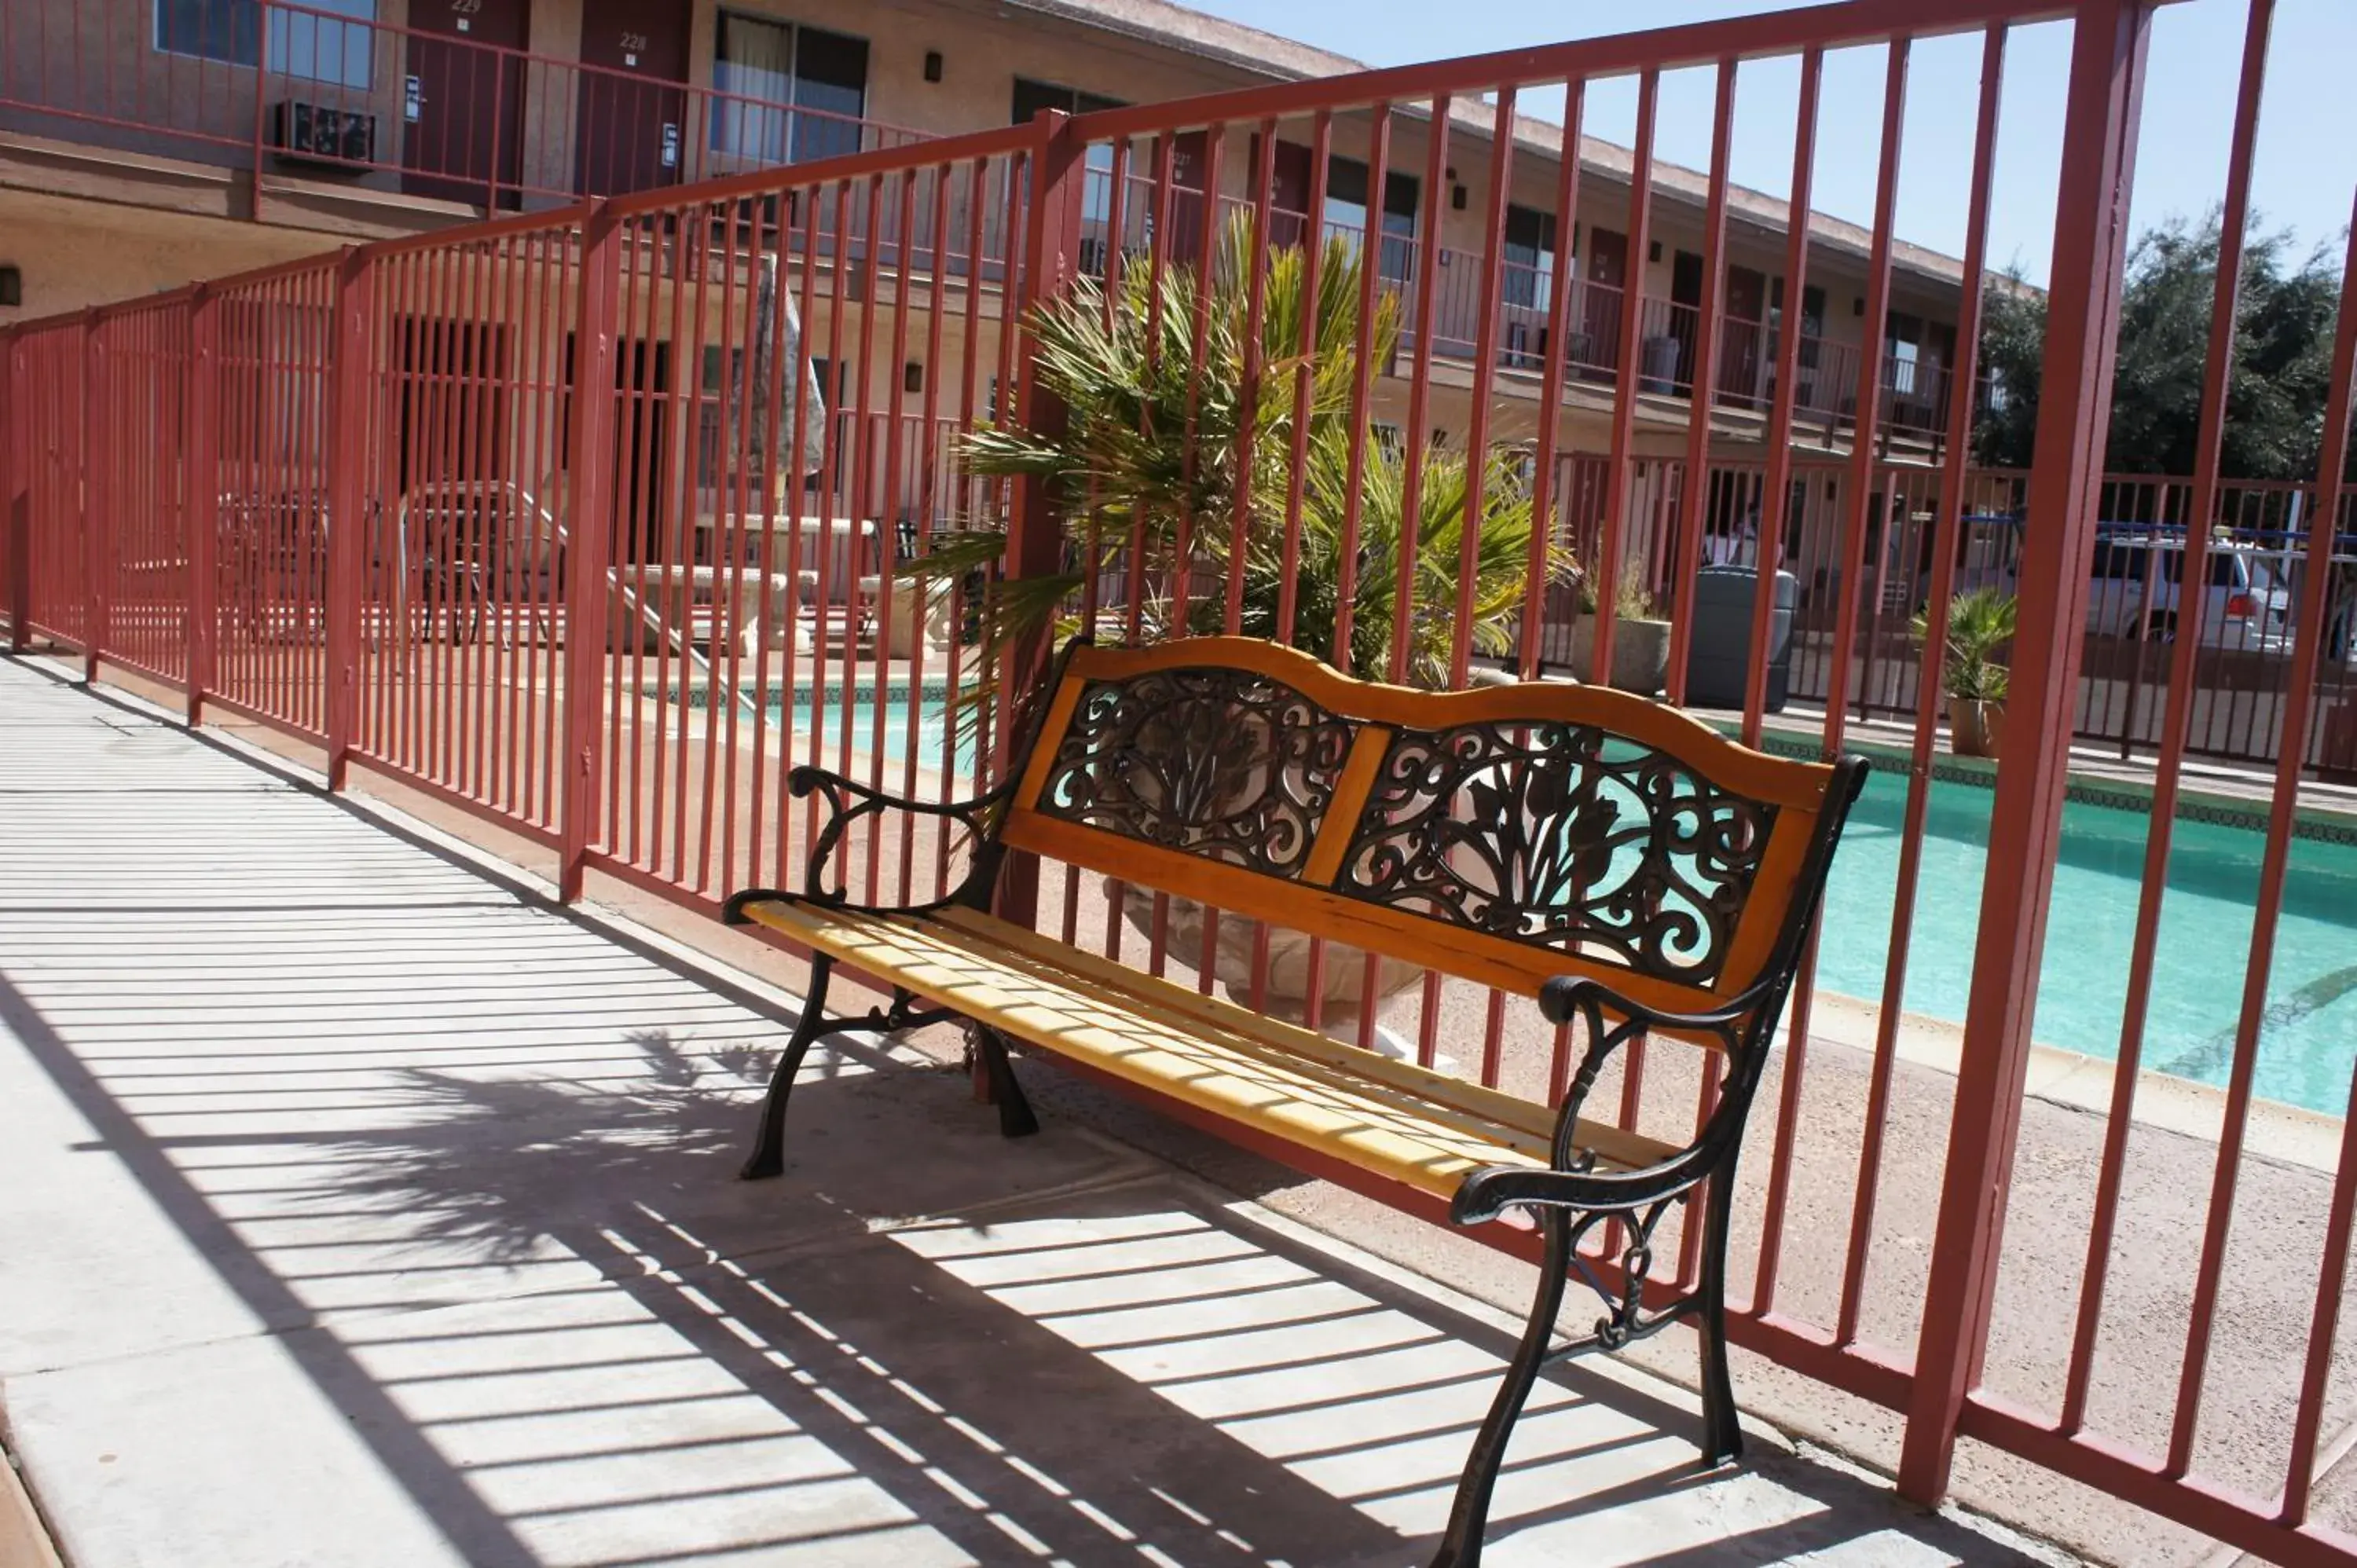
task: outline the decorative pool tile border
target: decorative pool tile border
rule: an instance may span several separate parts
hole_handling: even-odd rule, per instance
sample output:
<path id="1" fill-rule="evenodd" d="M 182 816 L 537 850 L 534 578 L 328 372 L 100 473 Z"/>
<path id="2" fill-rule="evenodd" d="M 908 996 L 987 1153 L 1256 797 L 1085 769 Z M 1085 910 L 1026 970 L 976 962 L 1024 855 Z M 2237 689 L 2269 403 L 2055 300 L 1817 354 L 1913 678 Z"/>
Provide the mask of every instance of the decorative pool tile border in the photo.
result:
<path id="1" fill-rule="evenodd" d="M 2268 812 L 2260 805 L 2181 789 L 2177 813 L 2178 820 L 2201 822 L 2265 833 L 2270 825 Z M 2066 799 L 2148 816 L 2153 803 L 2148 793 L 2107 780 L 2073 773 L 2069 776 Z M 2305 809 L 2295 813 L 2292 832 L 2295 838 L 2357 846 L 2357 818 Z M 1932 778 L 1988 789 L 1994 787 L 1995 765 L 1975 766 L 1946 755 L 1935 754 L 1930 770 Z M 1760 745 L 1771 754 L 1813 760 L 1821 755 L 1820 746 L 1800 737 L 1770 731 L 1762 734 Z M 1867 742 L 1857 748 L 1877 758 L 1907 757 L 1905 752 Z"/>
<path id="2" fill-rule="evenodd" d="M 691 682 L 683 686 L 676 681 L 667 685 L 651 680 L 642 683 L 638 693 L 643 701 L 666 700 L 695 710 L 709 706 L 712 692 L 706 684 Z M 950 693 L 946 678 L 924 677 L 918 698 L 924 703 L 946 702 Z M 885 690 L 886 702 L 895 704 L 904 702 L 909 693 L 907 676 L 889 678 Z M 793 686 L 789 703 L 797 707 L 811 701 L 819 686 L 803 678 Z M 830 694 L 830 705 L 840 703 L 844 686 L 838 682 L 827 682 L 823 689 Z M 855 688 L 855 701 L 866 701 L 873 692 L 873 682 L 861 681 Z M 773 684 L 768 691 L 773 707 L 785 687 Z M 739 683 L 748 693 L 752 689 L 750 681 Z"/>

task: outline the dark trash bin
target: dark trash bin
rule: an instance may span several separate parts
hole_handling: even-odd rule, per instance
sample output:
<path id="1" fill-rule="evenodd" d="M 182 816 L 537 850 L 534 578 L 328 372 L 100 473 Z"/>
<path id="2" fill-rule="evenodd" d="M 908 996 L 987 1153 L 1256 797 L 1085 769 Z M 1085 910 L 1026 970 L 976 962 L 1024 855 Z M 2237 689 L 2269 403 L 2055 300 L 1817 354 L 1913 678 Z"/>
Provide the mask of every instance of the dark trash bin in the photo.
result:
<path id="1" fill-rule="evenodd" d="M 1696 573 L 1684 702 L 1693 706 L 1740 709 L 1744 704 L 1757 591 L 1756 569 L 1743 566 L 1708 566 Z M 1791 572 L 1776 573 L 1764 711 L 1781 712 L 1788 701 L 1794 610 L 1798 585 Z"/>

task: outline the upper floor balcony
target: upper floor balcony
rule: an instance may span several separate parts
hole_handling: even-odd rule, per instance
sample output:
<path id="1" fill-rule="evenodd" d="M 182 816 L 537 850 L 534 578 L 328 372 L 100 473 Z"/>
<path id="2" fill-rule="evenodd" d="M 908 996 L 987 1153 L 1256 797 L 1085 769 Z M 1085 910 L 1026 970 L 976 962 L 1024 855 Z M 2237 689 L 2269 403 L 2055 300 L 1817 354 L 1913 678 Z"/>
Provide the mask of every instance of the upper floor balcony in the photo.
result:
<path id="1" fill-rule="evenodd" d="M 1544 374 L 1550 362 L 1557 288 L 1566 289 L 1560 364 L 1568 386 L 1595 388 L 1609 397 L 1621 372 L 1631 291 L 1620 277 L 1566 274 L 1550 251 L 1508 243 L 1500 261 L 1491 328 L 1499 390 L 1509 391 Z M 1732 295 L 1722 311 L 1710 405 L 1737 423 L 1764 424 L 1778 395 L 1782 312 L 1763 296 L 1750 313 Z M 1933 343 L 1905 340 L 1888 333 L 1881 359 L 1878 427 L 1884 444 L 1937 445 L 1948 428 L 1953 374 Z M 1797 438 L 1819 436 L 1828 445 L 1856 429 L 1862 349 L 1821 331 L 1803 331 L 1796 349 L 1792 403 Z M 1684 401 L 1693 397 L 1702 326 L 1699 304 L 1640 291 L 1634 370 L 1641 396 Z M 1480 252 L 1435 245 L 1429 329 L 1432 358 L 1467 363 L 1479 354 L 1486 293 L 1484 257 Z M 1425 247 L 1413 224 L 1392 213 L 1385 220 L 1375 262 L 1379 284 L 1397 298 L 1403 357 L 1413 356 L 1419 325 Z M 1154 252 L 1155 182 L 1132 174 L 1119 216 L 1125 258 L 1148 265 Z M 1202 248 L 1202 191 L 1178 184 L 1169 194 L 1166 260 L 1191 261 Z M 1089 170 L 1083 265 L 1102 277 L 1107 259 L 1106 230 L 1114 219 L 1109 166 Z M 1310 227 L 1308 214 L 1279 202 L 1271 206 L 1268 239 L 1275 246 L 1298 246 Z M 1358 248 L 1364 244 L 1365 222 L 1336 218 L 1330 208 L 1321 231 Z M 1222 195 L 1223 219 L 1249 212 L 1252 204 L 1233 195 Z"/>
<path id="2" fill-rule="evenodd" d="M 325 0 L 317 6 L 276 0 L 0 0 L 0 134 L 149 159 L 178 160 L 248 177 L 253 217 L 272 191 L 457 205 L 479 211 L 556 206 L 592 195 L 619 195 L 920 140 L 921 134 L 799 101 L 790 74 L 780 91 L 736 91 L 691 83 L 683 52 L 649 36 L 623 34 L 613 63 L 535 53 L 498 36 L 504 7 L 468 3 L 411 8 L 406 25 L 373 19 L 372 7 Z"/>
<path id="3" fill-rule="evenodd" d="M 109 176 L 213 188 L 217 212 L 364 233 L 657 188 L 920 141 L 924 134 L 866 116 L 867 60 L 809 59 L 803 35 L 789 48 L 727 16 L 708 74 L 691 68 L 686 39 L 608 31 L 588 25 L 598 0 L 584 0 L 574 59 L 530 50 L 511 0 L 409 5 L 404 22 L 380 21 L 367 0 L 0 0 L 0 134 L 12 158 L 104 164 Z M 1575 406 L 1607 405 L 1625 367 L 1646 399 L 1690 403 L 1700 361 L 1698 290 L 1641 285 L 1635 336 L 1625 331 L 1631 267 L 1596 242 L 1608 219 L 1598 207 L 1577 258 L 1508 237 L 1492 302 L 1493 383 L 1503 396 L 1530 398 L 1550 362 L 1559 362 Z M 942 236 L 920 204 L 907 235 L 891 211 L 841 225 L 837 203 L 865 199 L 856 186 L 781 225 L 786 249 L 814 242 L 821 264 L 910 247 L 917 268 L 1003 283 L 1009 214 L 1004 189 L 984 199 L 978 260 L 971 256 L 965 195 L 953 194 Z M 1710 404 L 1738 437 L 1764 428 L 1778 391 L 1780 316 L 1763 287 L 1732 290 L 1720 327 Z M 1799 438 L 1835 446 L 1856 425 L 1860 350 L 1824 330 L 1805 330 L 1796 351 L 1792 403 Z M 1936 442 L 1946 423 L 1950 376 L 1936 349 L 1893 337 L 1881 365 L 1880 437 L 1919 448 Z M 1481 340 L 1486 267 L 1460 243 L 1432 246 L 1429 338 L 1446 375 L 1464 374 Z M 1414 352 L 1426 257 L 1419 214 L 1392 210 L 1380 219 L 1377 276 L 1399 295 L 1405 351 Z M 1183 158 L 1175 176 L 1165 254 L 1191 259 L 1202 247 L 1202 168 Z M 1091 158 L 1082 262 L 1102 273 L 1112 211 L 1110 162 Z M 1150 255 L 1154 188 L 1133 162 L 1121 217 L 1125 254 Z M 1270 240 L 1297 244 L 1309 227 L 1308 195 L 1277 190 Z M 1361 242 L 1366 213 L 1329 198 L 1321 231 Z M 1241 160 L 1232 160 L 1222 209 L 1240 210 Z M 159 205 L 188 205 L 178 189 Z"/>

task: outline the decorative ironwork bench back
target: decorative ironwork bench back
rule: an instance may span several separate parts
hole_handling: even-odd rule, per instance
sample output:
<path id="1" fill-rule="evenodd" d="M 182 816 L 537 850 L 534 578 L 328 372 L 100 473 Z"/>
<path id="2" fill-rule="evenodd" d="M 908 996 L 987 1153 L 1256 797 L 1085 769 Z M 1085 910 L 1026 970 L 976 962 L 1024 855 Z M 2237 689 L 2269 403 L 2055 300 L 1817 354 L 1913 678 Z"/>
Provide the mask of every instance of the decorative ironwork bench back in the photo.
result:
<path id="1" fill-rule="evenodd" d="M 1002 844 L 1531 996 L 1559 977 L 1592 975 L 1645 1008 L 1707 1013 L 1790 962 L 1823 866 L 1816 827 L 1844 768 L 1762 756 L 1671 708 L 1599 687 L 1530 682 L 1439 693 L 1355 682 L 1292 650 L 1249 638 L 1199 638 L 1129 650 L 1078 644 L 1067 650 L 998 832 Z"/>

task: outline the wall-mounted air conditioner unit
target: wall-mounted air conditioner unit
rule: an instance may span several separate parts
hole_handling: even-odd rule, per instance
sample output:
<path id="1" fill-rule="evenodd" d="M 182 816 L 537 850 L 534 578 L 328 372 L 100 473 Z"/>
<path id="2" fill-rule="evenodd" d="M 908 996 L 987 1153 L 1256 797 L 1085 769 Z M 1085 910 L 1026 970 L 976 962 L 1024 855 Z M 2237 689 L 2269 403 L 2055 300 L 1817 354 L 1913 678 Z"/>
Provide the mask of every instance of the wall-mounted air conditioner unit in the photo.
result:
<path id="1" fill-rule="evenodd" d="M 270 142 L 280 156 L 288 160 L 364 165 L 375 162 L 375 115 L 366 111 L 290 101 L 273 104 L 270 113 Z"/>

